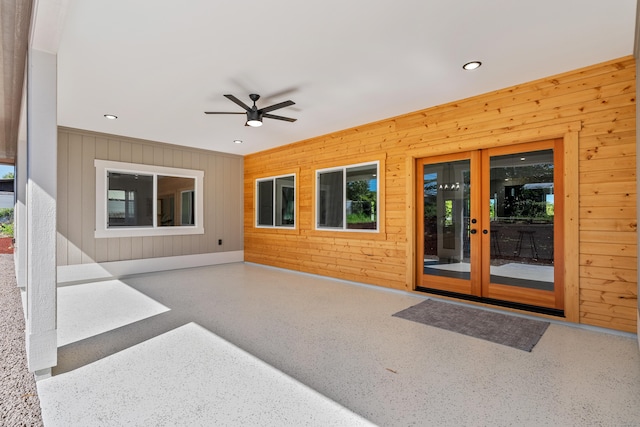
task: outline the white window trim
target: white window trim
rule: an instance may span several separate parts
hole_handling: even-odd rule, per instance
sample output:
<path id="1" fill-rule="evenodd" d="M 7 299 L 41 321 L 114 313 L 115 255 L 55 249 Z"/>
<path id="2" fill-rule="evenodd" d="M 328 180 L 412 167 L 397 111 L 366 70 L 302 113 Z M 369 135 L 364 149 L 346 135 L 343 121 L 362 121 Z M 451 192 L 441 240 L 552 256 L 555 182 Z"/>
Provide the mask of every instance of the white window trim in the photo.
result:
<path id="1" fill-rule="evenodd" d="M 198 170 L 176 168 L 110 161 L 96 159 L 94 163 L 96 170 L 96 219 L 95 238 L 158 236 L 204 234 L 204 210 L 203 191 L 204 171 Z M 163 227 L 158 227 L 156 223 L 157 215 L 157 203 L 153 203 L 153 211 L 154 225 L 150 227 L 129 227 L 107 228 L 107 195 L 108 187 L 107 172 L 138 173 L 154 176 L 154 200 L 157 193 L 156 175 L 163 175 L 195 179 L 195 225 Z"/>
<path id="2" fill-rule="evenodd" d="M 254 188 L 255 194 L 254 200 L 255 224 L 255 228 L 276 229 L 295 230 L 298 226 L 297 215 L 298 217 L 297 206 L 297 194 L 296 189 L 297 181 L 297 177 L 295 173 L 289 173 L 280 175 L 260 178 L 256 179 Z M 259 211 L 259 195 L 258 186 L 260 182 L 269 181 L 273 181 L 273 201 L 272 199 L 274 214 L 273 220 L 275 225 L 276 219 L 276 184 L 276 179 L 287 177 L 293 176 L 294 180 L 293 186 L 295 199 L 294 204 L 294 222 L 293 226 L 275 226 L 263 225 L 258 223 Z"/>
<path id="3" fill-rule="evenodd" d="M 371 165 L 376 165 L 376 185 L 377 205 L 376 209 L 379 209 L 380 204 L 380 161 L 374 161 L 321 169 L 316 169 L 315 208 L 314 228 L 316 231 L 339 232 L 372 233 L 380 233 L 380 217 L 379 210 L 377 212 L 376 229 L 351 229 L 347 228 L 347 206 L 346 201 L 347 179 L 346 175 L 347 169 Z M 318 226 L 318 220 L 320 216 L 320 207 L 319 203 L 320 199 L 320 188 L 319 181 L 321 173 L 333 172 L 342 170 L 343 176 L 343 228 L 323 226 Z"/>

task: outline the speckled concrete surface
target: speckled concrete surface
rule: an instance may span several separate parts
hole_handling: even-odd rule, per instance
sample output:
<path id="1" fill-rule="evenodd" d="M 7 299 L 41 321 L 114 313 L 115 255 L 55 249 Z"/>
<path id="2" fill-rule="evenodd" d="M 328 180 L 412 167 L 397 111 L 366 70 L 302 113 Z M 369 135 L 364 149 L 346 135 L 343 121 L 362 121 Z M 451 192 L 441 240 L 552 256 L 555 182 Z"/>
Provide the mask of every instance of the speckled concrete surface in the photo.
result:
<path id="1" fill-rule="evenodd" d="M 397 318 L 393 314 L 422 300 L 420 296 L 372 288 L 249 264 L 231 264 L 220 266 L 153 274 L 122 280 L 129 286 L 170 309 L 166 312 L 60 348 L 59 365 L 51 382 L 64 380 L 69 394 L 83 389 L 80 399 L 65 399 L 64 412 L 86 411 L 93 396 L 84 374 L 102 365 L 93 362 L 126 354 L 140 343 L 163 335 L 193 322 L 251 354 L 330 399 L 376 424 L 388 426 L 424 425 L 451 426 L 637 426 L 640 419 L 640 357 L 636 338 L 552 323 L 531 353 Z M 172 385 L 205 406 L 207 398 L 190 388 L 192 383 L 200 384 L 212 375 L 201 369 L 180 370 Z M 124 404 L 151 391 L 144 382 L 137 388 L 133 384 L 125 395 L 120 385 L 111 392 Z M 120 368 L 116 362 L 109 371 L 99 373 L 96 380 L 118 374 Z M 146 411 L 158 410 L 168 403 L 159 397 Z M 43 405 L 53 397 L 42 387 L 40 394 Z M 183 425 L 178 418 L 167 424 Z"/>
<path id="2" fill-rule="evenodd" d="M 151 317 L 169 310 L 165 307 L 116 279 L 99 282 L 60 287 L 57 293 L 57 323 L 58 327 L 57 342 L 59 347 L 84 339 Z"/>
<path id="3" fill-rule="evenodd" d="M 43 425 L 34 376 L 28 371 L 25 348 L 25 323 L 20 293 L 15 280 L 14 259 L 12 254 L 0 254 L 0 261 L 0 403 L 0 426 L 29 426 L 38 427 Z"/>
<path id="4" fill-rule="evenodd" d="M 42 397 L 42 413 L 47 427 L 64 426 L 237 426 L 257 425 L 276 426 L 366 426 L 370 423 L 194 323 L 190 323 L 126 350 L 66 374 L 39 381 L 38 389 Z"/>

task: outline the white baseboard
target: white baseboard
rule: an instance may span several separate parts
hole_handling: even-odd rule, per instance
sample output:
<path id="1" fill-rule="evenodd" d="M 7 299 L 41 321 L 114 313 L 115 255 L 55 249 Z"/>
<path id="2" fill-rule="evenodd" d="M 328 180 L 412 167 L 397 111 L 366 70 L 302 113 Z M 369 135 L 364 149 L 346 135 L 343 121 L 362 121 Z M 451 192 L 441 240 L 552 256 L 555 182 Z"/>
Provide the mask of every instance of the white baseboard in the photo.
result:
<path id="1" fill-rule="evenodd" d="M 123 277 L 138 274 L 179 269 L 230 263 L 244 261 L 244 251 L 225 252 L 155 258 L 108 262 L 62 266 L 57 266 L 57 281 L 58 285 L 97 280 L 103 280 Z"/>

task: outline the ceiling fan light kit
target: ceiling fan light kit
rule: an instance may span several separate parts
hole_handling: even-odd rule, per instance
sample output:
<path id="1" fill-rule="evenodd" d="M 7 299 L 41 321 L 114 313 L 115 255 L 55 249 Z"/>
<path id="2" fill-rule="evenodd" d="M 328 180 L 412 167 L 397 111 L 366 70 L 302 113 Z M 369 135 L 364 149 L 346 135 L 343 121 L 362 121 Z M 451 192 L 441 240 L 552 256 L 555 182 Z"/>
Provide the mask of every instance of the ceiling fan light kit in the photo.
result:
<path id="1" fill-rule="evenodd" d="M 247 111 L 247 120 L 246 125 L 254 127 L 258 127 L 262 126 L 262 119 L 258 111 L 253 109 L 249 111 Z"/>
<path id="2" fill-rule="evenodd" d="M 296 104 L 290 100 L 286 101 L 266 107 L 258 109 L 256 103 L 261 96 L 257 94 L 250 94 L 249 97 L 253 102 L 253 106 L 250 107 L 233 95 L 224 95 L 224 96 L 244 109 L 246 113 L 236 112 L 205 112 L 205 114 L 246 114 L 247 119 L 245 125 L 256 127 L 262 126 L 262 119 L 267 118 L 291 122 L 295 122 L 297 119 L 290 118 L 271 114 L 269 112 Z"/>

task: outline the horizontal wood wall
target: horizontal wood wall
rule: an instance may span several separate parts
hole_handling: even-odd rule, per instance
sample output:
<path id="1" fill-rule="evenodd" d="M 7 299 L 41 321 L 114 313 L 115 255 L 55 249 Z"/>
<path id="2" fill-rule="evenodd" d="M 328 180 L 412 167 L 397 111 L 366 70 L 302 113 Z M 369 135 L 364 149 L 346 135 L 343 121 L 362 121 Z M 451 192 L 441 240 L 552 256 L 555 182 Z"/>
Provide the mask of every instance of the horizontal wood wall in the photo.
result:
<path id="1" fill-rule="evenodd" d="M 100 262 L 117 261 L 243 250 L 242 198 L 243 158 L 238 156 L 110 135 L 65 128 L 59 128 L 58 135 L 57 264 L 61 266 Z M 204 235 L 131 237 L 127 238 L 95 238 L 95 159 L 200 170 L 204 171 Z M 223 244 L 218 246 L 218 239 L 222 239 Z"/>
<path id="2" fill-rule="evenodd" d="M 579 262 L 577 301 L 566 301 L 568 305 L 579 307 L 574 319 L 582 323 L 632 332 L 636 332 L 637 288 L 637 269 L 635 59 L 627 57 L 451 103 L 254 154 L 245 157 L 244 194 L 245 260 L 295 270 L 405 290 L 413 290 L 411 241 L 415 232 L 414 224 L 407 220 L 407 212 L 413 204 L 407 158 L 413 152 L 440 154 L 484 148 L 497 144 L 536 141 L 546 136 L 561 136 L 564 132 L 547 135 L 553 129 L 572 131 L 578 125 L 577 148 L 578 186 L 579 210 L 578 250 Z M 313 182 L 317 168 L 357 163 L 382 158 L 385 169 L 380 183 L 384 186 L 384 233 L 378 236 L 353 233 L 320 232 L 314 230 Z M 298 173 L 298 226 L 296 230 L 273 230 L 254 227 L 254 185 L 257 178 L 292 172 Z"/>

